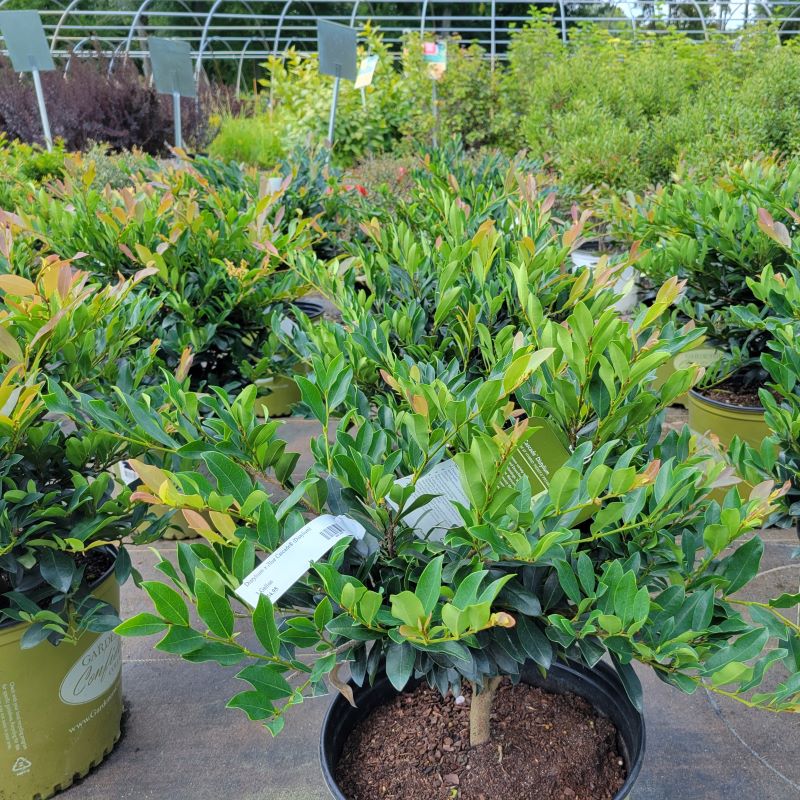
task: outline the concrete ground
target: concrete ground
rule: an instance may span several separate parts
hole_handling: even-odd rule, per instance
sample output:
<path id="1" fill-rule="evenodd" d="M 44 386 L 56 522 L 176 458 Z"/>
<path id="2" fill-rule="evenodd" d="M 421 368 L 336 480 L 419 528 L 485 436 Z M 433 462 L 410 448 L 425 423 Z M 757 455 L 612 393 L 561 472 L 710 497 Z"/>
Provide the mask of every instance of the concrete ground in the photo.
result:
<path id="1" fill-rule="evenodd" d="M 245 686 L 215 664 L 190 664 L 151 648 L 158 637 L 123 640 L 123 683 L 126 705 L 123 738 L 103 765 L 61 796 L 66 800 L 323 800 L 328 798 L 318 764 L 318 731 L 330 698 L 311 699 L 289 716 L 285 730 L 276 740 L 240 712 L 223 708 L 227 698 Z M 688 697 L 657 680 L 649 670 L 640 669 L 646 700 L 647 749 L 644 768 L 632 795 L 633 800 L 798 800 L 800 796 L 800 716 L 753 712 L 738 704 L 700 691 Z M 796 592 L 800 579 L 800 562 L 790 559 L 798 544 L 795 532 L 773 529 L 765 532 L 766 550 L 760 575 L 748 591 L 754 597 L 775 596 L 782 592 Z M 123 588 L 123 616 L 150 609 L 147 600 L 129 583 Z M 133 547 L 133 560 L 147 579 L 153 577 L 154 554 L 146 547 Z M 293 420 L 290 427 L 295 446 L 309 435 L 311 423 Z M 157 549 L 168 556 L 175 553 L 175 543 L 160 542 Z"/>

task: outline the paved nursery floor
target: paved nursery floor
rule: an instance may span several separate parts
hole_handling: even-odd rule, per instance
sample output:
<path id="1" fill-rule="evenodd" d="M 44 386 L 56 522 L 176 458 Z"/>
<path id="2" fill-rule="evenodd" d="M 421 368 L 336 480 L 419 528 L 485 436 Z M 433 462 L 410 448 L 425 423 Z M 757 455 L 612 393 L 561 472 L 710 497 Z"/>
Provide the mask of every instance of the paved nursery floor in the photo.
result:
<path id="1" fill-rule="evenodd" d="M 194 665 L 150 649 L 158 637 L 124 640 L 123 684 L 127 711 L 124 737 L 102 767 L 61 796 L 66 800 L 326 800 L 328 796 L 321 779 L 317 757 L 318 731 L 329 698 L 310 700 L 288 717 L 286 729 L 276 740 L 241 713 L 223 708 L 226 698 L 242 687 L 228 672 L 211 664 Z M 640 670 L 646 696 L 647 752 L 644 768 L 633 794 L 633 800 L 792 800 L 800 799 L 800 717 L 749 711 L 737 704 L 708 696 L 704 691 L 688 697 L 661 683 L 646 670 Z M 752 596 L 765 597 L 796 590 L 800 581 L 800 562 L 788 560 L 798 544 L 794 531 L 767 530 L 763 571 L 753 585 Z M 130 582 L 123 590 L 123 614 L 128 615 L 150 607 Z M 154 556 L 147 547 L 133 548 L 134 561 L 146 577 L 153 577 Z M 295 449 L 308 434 L 311 422 L 291 421 Z M 157 549 L 168 555 L 175 552 L 174 543 L 161 542 Z"/>

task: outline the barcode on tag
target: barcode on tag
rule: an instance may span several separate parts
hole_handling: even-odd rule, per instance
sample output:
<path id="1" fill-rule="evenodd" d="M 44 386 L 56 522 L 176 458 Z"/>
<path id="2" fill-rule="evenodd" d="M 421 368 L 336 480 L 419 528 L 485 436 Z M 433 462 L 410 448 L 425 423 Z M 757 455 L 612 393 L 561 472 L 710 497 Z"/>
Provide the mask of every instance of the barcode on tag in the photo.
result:
<path id="1" fill-rule="evenodd" d="M 321 536 L 327 539 L 336 539 L 343 538 L 354 534 L 339 523 L 337 517 L 337 520 L 319 532 Z"/>
<path id="2" fill-rule="evenodd" d="M 236 593 L 244 602 L 253 607 L 257 605 L 259 595 L 264 595 L 275 602 L 297 582 L 308 569 L 311 563 L 318 560 L 339 541 L 351 536 L 362 540 L 366 531 L 360 523 L 346 516 L 322 515 L 305 525 L 265 559 L 254 571 L 244 578 Z"/>

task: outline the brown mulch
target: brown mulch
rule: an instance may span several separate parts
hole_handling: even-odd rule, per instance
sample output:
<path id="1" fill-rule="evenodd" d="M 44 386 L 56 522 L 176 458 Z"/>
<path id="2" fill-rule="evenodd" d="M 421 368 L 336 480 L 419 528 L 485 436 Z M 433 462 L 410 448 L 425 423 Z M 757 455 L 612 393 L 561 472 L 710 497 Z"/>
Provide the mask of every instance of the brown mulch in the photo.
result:
<path id="1" fill-rule="evenodd" d="M 734 406 L 761 408 L 761 403 L 758 394 L 759 387 L 751 384 L 744 384 L 739 375 L 733 375 L 723 383 L 713 388 L 697 390 L 705 397 Z"/>
<path id="2" fill-rule="evenodd" d="M 457 705 L 452 695 L 443 699 L 439 692 L 422 685 L 374 711 L 350 736 L 336 770 L 336 781 L 348 800 L 548 800 L 610 800 L 623 784 L 627 773 L 616 744 L 616 729 L 611 721 L 594 710 L 588 702 L 573 694 L 552 694 L 524 684 L 514 687 L 506 680 L 498 689 L 492 715 L 492 741 L 474 749 L 469 748 L 469 693 L 465 704 Z"/>

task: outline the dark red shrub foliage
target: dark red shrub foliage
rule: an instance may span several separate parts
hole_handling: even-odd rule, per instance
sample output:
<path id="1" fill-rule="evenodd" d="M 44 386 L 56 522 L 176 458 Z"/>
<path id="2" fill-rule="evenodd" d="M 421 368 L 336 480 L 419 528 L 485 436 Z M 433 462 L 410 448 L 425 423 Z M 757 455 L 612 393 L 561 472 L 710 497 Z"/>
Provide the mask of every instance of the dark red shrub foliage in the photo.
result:
<path id="1" fill-rule="evenodd" d="M 107 61 L 73 59 L 66 78 L 60 69 L 42 74 L 43 88 L 53 137 L 63 139 L 68 150 L 83 150 L 92 142 L 105 142 L 113 149 L 130 149 L 136 146 L 153 155 L 165 155 L 174 138 L 172 99 L 158 94 L 148 85 L 133 63 L 118 63 L 109 77 Z M 26 142 L 43 144 L 43 138 L 33 83 L 29 75 L 18 76 L 6 60 L 0 63 L 0 130 L 5 131 L 10 139 L 17 138 Z M 209 140 L 207 98 L 201 95 L 201 102 L 186 98 L 182 99 L 182 129 L 186 146 L 201 150 Z"/>

